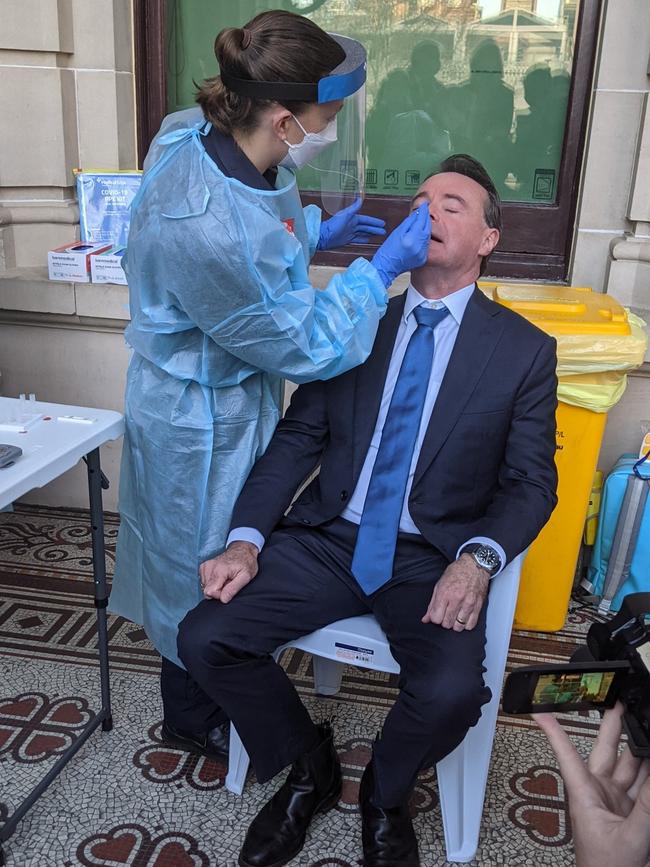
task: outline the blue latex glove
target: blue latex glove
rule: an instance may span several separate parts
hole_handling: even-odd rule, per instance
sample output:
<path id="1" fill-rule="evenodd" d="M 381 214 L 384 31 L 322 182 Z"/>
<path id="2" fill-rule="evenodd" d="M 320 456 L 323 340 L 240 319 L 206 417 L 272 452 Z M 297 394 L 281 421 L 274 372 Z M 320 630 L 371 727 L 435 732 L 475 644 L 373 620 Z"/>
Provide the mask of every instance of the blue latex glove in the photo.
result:
<path id="1" fill-rule="evenodd" d="M 371 236 L 385 236 L 385 221 L 377 218 L 358 213 L 362 203 L 359 197 L 353 204 L 342 210 L 329 219 L 321 223 L 319 242 L 317 248 L 319 250 L 327 250 L 353 243 L 363 243 L 368 241 Z"/>
<path id="2" fill-rule="evenodd" d="M 426 263 L 431 233 L 431 223 L 427 203 L 423 203 L 402 222 L 396 228 L 382 244 L 371 261 L 377 270 L 387 289 L 396 277 L 405 272 L 421 266 Z"/>

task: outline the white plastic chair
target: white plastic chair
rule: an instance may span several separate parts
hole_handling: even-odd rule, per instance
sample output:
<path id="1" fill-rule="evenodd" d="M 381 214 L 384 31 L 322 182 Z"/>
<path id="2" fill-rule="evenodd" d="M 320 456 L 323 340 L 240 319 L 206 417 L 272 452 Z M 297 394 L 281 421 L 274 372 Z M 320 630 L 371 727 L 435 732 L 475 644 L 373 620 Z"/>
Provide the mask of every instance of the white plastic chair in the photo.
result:
<path id="1" fill-rule="evenodd" d="M 438 763 L 436 768 L 444 831 L 447 860 L 453 862 L 469 862 L 474 856 L 477 849 L 485 792 L 500 699 L 524 553 L 511 562 L 492 582 L 487 610 L 485 672 L 484 679 L 493 694 L 490 702 L 483 706 L 480 719 L 454 751 Z M 339 621 L 280 647 L 273 656 L 277 659 L 286 648 L 298 648 L 313 655 L 315 691 L 328 696 L 339 691 L 344 664 L 351 664 L 383 672 L 398 673 L 399 667 L 392 656 L 385 636 L 374 617 L 370 614 Z M 228 790 L 240 795 L 244 787 L 249 759 L 235 728 L 231 725 L 229 763 L 225 784 Z"/>

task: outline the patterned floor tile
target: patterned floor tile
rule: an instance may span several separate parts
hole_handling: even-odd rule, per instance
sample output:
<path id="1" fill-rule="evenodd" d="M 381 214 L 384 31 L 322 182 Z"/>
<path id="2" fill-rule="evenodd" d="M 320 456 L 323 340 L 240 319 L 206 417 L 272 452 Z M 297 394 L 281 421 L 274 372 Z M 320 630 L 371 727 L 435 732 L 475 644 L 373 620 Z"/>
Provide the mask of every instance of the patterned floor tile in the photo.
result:
<path id="1" fill-rule="evenodd" d="M 139 627 L 111 616 L 110 625 L 114 730 L 96 733 L 25 818 L 5 848 L 8 867 L 229 867 L 234 864 L 249 822 L 278 785 L 279 779 L 260 786 L 251 775 L 242 798 L 224 789 L 225 766 L 166 747 L 160 738 L 159 658 Z M 0 823 L 56 759 L 98 705 L 98 676 L 87 513 L 25 506 L 12 514 L 0 514 Z M 566 867 L 573 864 L 570 828 L 563 785 L 545 738 L 529 719 L 499 718 L 475 867 L 519 866 Z M 311 661 L 303 653 L 289 652 L 282 661 L 316 720 L 335 717 L 335 741 L 344 772 L 344 790 L 336 808 L 314 822 L 301 856 L 292 863 L 306 867 L 360 867 L 359 783 L 375 734 L 395 697 L 395 678 L 348 667 L 341 692 L 335 699 L 317 698 L 312 691 Z M 583 637 L 595 614 L 585 607 L 574 606 L 563 631 L 549 635 L 519 632 L 513 636 L 509 667 L 533 661 L 565 660 Z M 442 867 L 446 862 L 435 771 L 420 776 L 411 803 L 424 867 Z M 597 720 L 585 713 L 566 720 L 580 750 L 588 750 L 597 728 Z M 107 517 L 107 567 L 112 568 L 117 518 Z"/>

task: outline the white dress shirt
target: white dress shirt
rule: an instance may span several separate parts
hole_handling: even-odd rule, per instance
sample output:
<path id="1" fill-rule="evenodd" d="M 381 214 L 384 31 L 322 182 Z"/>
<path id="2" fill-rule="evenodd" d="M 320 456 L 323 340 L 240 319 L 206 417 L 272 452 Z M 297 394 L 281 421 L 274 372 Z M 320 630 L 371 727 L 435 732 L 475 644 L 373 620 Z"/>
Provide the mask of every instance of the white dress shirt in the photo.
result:
<path id="1" fill-rule="evenodd" d="M 400 531 L 419 535 L 420 533 L 409 512 L 408 503 L 414 474 L 422 445 L 433 409 L 439 392 L 468 302 L 474 290 L 473 283 L 439 300 L 433 301 L 424 297 L 410 284 L 407 290 L 403 314 L 399 325 L 387 374 L 375 428 L 357 484 L 345 510 L 341 512 L 341 517 L 356 524 L 360 523 L 370 480 L 392 396 L 409 340 L 418 326 L 413 311 L 419 305 L 434 308 L 446 306 L 450 313 L 435 328 L 435 348 L 423 410 L 410 468 L 399 526 Z M 228 537 L 227 545 L 234 541 L 250 541 L 261 550 L 264 543 L 264 537 L 255 528 L 241 527 L 232 530 Z M 461 545 L 457 557 L 467 544 L 476 542 L 490 546 L 497 551 L 501 559 L 501 570 L 506 564 L 505 552 L 499 543 L 485 537 L 473 537 Z"/>

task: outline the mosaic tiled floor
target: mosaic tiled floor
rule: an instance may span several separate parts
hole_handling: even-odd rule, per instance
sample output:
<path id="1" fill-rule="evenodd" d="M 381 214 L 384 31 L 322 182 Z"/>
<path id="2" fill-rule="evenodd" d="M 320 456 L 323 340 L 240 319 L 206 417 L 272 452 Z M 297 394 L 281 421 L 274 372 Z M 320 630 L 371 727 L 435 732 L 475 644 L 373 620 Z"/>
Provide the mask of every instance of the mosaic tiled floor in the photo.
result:
<path id="1" fill-rule="evenodd" d="M 5 848 L 8 867 L 224 867 L 234 865 L 248 823 L 279 782 L 258 785 L 253 778 L 240 799 L 223 789 L 225 767 L 167 748 L 160 743 L 161 708 L 158 687 L 159 659 L 140 628 L 118 618 L 110 618 L 114 731 L 95 734 L 24 820 Z M 23 506 L 12 514 L 0 514 L 0 822 L 8 815 L 98 706 L 98 676 L 90 577 L 91 539 L 84 512 Z M 573 864 L 570 829 L 562 783 L 543 735 L 529 720 L 499 720 L 487 792 L 479 850 L 473 864 L 482 867 L 565 867 Z M 313 695 L 309 659 L 295 652 L 284 659 L 316 719 L 335 716 L 336 744 L 344 767 L 345 787 L 338 808 L 315 821 L 302 855 L 292 863 L 313 867 L 358 867 L 360 863 L 360 826 L 357 803 L 358 782 L 369 755 L 371 741 L 395 695 L 390 677 L 349 668 L 337 699 L 319 699 Z M 508 664 L 566 660 L 592 621 L 591 611 L 574 605 L 564 631 L 550 635 L 515 633 Z M 412 803 L 423 866 L 446 865 L 434 771 L 421 775 Z M 580 748 L 588 749 L 598 723 L 588 716 L 566 718 Z M 111 570 L 118 519 L 107 515 L 107 568 Z"/>

